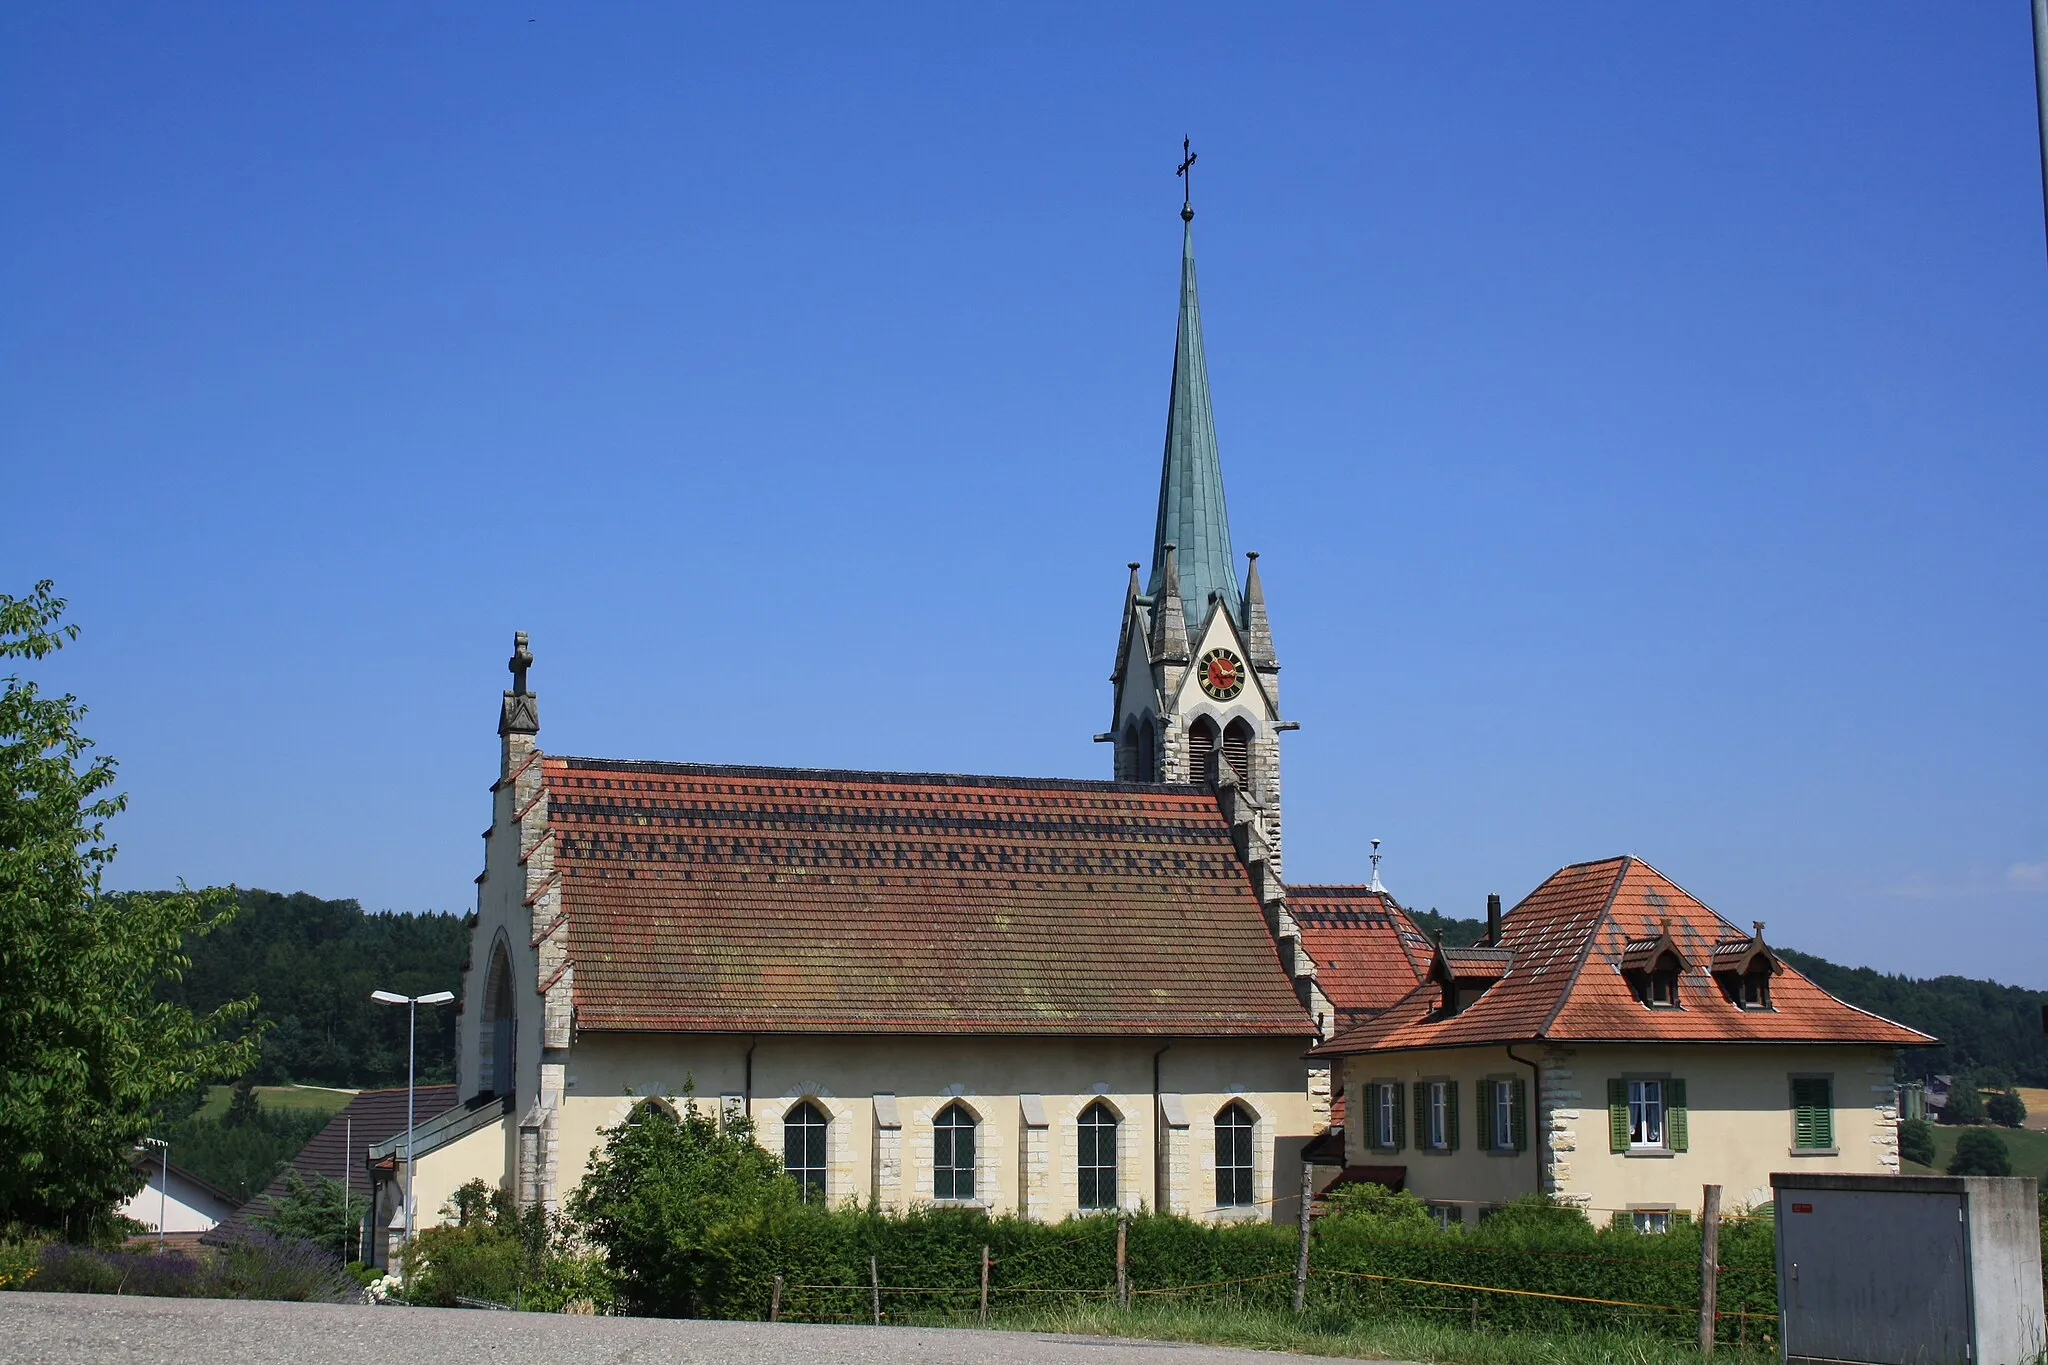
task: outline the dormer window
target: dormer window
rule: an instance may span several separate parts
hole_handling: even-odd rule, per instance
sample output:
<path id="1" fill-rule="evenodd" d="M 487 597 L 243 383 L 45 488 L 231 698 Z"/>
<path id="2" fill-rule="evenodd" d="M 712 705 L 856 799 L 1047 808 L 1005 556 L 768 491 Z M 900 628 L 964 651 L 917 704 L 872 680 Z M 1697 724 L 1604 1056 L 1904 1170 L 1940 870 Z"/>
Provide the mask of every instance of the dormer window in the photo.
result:
<path id="1" fill-rule="evenodd" d="M 1672 934 L 1670 923 L 1665 921 L 1659 933 L 1649 937 L 1628 940 L 1624 946 L 1620 967 L 1640 1003 L 1649 1008 L 1666 1009 L 1681 1009 L 1679 981 L 1691 966 Z"/>
<path id="2" fill-rule="evenodd" d="M 1678 980 L 1680 973 L 1674 957 L 1669 955 L 1659 960 L 1659 964 L 1645 975 L 1644 984 L 1641 996 L 1643 1003 L 1654 1008 L 1674 1008 L 1678 1006 Z"/>
<path id="3" fill-rule="evenodd" d="M 1712 954 L 1712 970 L 1729 1002 L 1739 1009 L 1750 1011 L 1769 1011 L 1772 1007 L 1770 986 L 1771 978 L 1781 968 L 1775 953 L 1764 943 L 1762 922 L 1757 922 L 1753 936 L 1723 940 L 1714 946 Z"/>
<path id="4" fill-rule="evenodd" d="M 1507 974 L 1513 962 L 1513 950 L 1496 947 L 1446 948 L 1438 938 L 1429 976 L 1441 989 L 1440 1017 L 1451 1017 L 1461 1013 L 1477 1001 Z"/>

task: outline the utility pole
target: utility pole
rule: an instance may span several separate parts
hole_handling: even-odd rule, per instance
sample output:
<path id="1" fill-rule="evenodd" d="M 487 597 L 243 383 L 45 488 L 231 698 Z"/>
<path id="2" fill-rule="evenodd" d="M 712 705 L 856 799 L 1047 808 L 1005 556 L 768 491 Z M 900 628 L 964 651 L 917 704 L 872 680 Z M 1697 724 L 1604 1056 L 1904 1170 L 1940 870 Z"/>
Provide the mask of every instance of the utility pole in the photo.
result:
<path id="1" fill-rule="evenodd" d="M 165 1227 L 167 1219 L 168 1163 L 168 1141 L 156 1138 L 143 1138 L 144 1145 L 160 1149 L 161 1155 L 160 1186 L 160 1201 L 158 1235 L 158 1249 L 160 1253 L 165 1249 Z"/>

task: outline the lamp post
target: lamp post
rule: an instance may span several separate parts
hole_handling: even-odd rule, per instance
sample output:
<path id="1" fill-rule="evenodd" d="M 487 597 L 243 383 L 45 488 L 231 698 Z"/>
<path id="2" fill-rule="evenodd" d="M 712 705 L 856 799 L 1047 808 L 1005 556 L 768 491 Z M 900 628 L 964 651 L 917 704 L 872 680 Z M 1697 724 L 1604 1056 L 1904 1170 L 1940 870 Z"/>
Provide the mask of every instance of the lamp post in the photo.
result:
<path id="1" fill-rule="evenodd" d="M 451 1002 L 455 997 L 452 991 L 444 990 L 413 997 L 377 989 L 370 997 L 379 1003 L 407 1005 L 409 1010 L 408 1053 L 408 1122 L 406 1134 L 406 1164 L 404 1188 L 404 1243 L 409 1245 L 414 1229 L 414 1199 L 413 1142 L 415 1093 L 416 1033 L 417 1007 L 422 1004 L 435 1005 Z"/>
<path id="2" fill-rule="evenodd" d="M 160 1201 L 158 1235 L 159 1252 L 163 1251 L 165 1246 L 165 1227 L 167 1219 L 168 1161 L 168 1141 L 160 1138 L 145 1137 L 141 1140 L 145 1146 L 160 1149 L 162 1162 L 160 1173 Z"/>

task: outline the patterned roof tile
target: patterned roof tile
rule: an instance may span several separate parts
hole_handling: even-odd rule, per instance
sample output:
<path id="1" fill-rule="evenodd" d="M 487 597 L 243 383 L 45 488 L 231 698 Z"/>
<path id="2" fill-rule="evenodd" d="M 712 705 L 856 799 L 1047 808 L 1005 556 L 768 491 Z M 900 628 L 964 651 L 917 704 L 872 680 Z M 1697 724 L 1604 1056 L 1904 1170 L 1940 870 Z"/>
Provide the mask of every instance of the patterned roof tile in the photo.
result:
<path id="1" fill-rule="evenodd" d="M 1409 994 L 1423 978 L 1430 959 L 1431 944 L 1391 895 L 1362 886 L 1289 886 L 1287 896 L 1288 909 L 1301 931 L 1303 944 L 1316 964 L 1318 984 L 1336 1007 L 1340 1023 L 1350 1025 L 1380 1013 Z"/>
<path id="2" fill-rule="evenodd" d="M 1053 1034 L 1312 1035 L 1212 795 L 1187 787 L 1075 781 L 726 767 L 549 757 L 545 765 L 574 975 L 580 1029 L 688 1031 L 908 1031 Z"/>

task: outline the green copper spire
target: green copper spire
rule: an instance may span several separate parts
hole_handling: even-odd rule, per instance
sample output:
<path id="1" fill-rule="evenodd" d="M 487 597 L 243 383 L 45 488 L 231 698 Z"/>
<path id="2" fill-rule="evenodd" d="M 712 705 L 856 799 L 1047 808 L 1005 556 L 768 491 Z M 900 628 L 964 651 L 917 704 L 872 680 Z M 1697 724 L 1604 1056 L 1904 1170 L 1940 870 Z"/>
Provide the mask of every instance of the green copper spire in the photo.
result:
<path id="1" fill-rule="evenodd" d="M 1206 621 L 1212 594 L 1218 595 L 1235 617 L 1240 607 L 1203 345 L 1192 240 L 1192 209 L 1183 206 L 1184 234 L 1179 317 L 1154 548 L 1148 594 L 1156 600 L 1165 584 L 1167 547 L 1176 545 L 1180 590 L 1190 636 Z"/>

